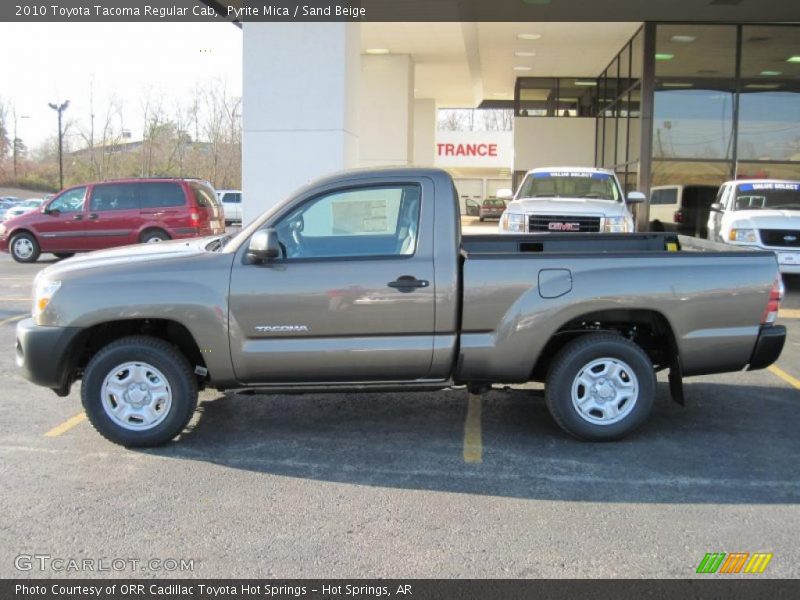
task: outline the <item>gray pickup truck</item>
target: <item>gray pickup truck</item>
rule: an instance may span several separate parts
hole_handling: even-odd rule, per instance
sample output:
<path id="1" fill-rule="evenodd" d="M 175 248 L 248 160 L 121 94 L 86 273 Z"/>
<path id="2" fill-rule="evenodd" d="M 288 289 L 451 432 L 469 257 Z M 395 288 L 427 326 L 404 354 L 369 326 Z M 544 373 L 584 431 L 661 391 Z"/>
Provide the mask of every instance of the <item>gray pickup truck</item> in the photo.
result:
<path id="1" fill-rule="evenodd" d="M 433 390 L 464 384 L 476 394 L 496 383 L 545 382 L 545 398 L 552 416 L 567 432 L 586 440 L 619 439 L 645 421 L 653 405 L 657 370 L 669 369 L 672 396 L 682 402 L 682 376 L 764 368 L 778 358 L 785 340 L 785 327 L 773 325 L 782 293 L 775 253 L 727 247 L 669 234 L 538 234 L 461 236 L 457 193 L 449 174 L 430 168 L 345 171 L 313 182 L 233 236 L 118 248 L 69 259 L 44 269 L 35 280 L 33 317 L 17 324 L 17 361 L 25 377 L 64 396 L 81 377 L 83 407 L 96 430 L 110 440 L 130 447 L 163 444 L 180 433 L 194 413 L 200 388 L 259 392 Z"/>

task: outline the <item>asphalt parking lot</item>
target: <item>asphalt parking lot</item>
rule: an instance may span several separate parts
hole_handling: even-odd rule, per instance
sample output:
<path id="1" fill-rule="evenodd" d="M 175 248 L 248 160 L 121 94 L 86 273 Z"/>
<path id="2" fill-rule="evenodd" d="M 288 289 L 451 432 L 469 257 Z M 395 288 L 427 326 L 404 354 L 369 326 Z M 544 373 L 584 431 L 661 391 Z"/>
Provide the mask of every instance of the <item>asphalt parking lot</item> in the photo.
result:
<path id="1" fill-rule="evenodd" d="M 129 451 L 104 441 L 81 416 L 78 384 L 66 399 L 29 384 L 17 374 L 14 362 L 14 325 L 28 310 L 31 278 L 49 263 L 50 255 L 35 265 L 17 265 L 5 254 L 0 255 L 0 371 L 3 383 L 0 434 L 0 577 L 84 576 L 98 573 L 40 570 L 35 560 L 30 570 L 18 571 L 20 554 L 79 559 L 194 560 L 191 573 L 139 564 L 136 570 L 102 571 L 103 576 L 292 577 L 690 577 L 706 552 L 770 552 L 774 555 L 764 576 L 800 577 L 800 481 L 798 432 L 800 416 L 800 280 L 791 281 L 780 321 L 789 327 L 789 340 L 776 369 L 687 379 L 687 409 L 671 402 L 662 377 L 653 418 L 634 436 L 614 444 L 585 444 L 566 437 L 550 419 L 538 389 L 497 389 L 484 396 L 470 398 L 464 389 L 428 394 L 315 395 L 254 397 L 203 392 L 197 418 L 177 442 L 156 450 Z"/>

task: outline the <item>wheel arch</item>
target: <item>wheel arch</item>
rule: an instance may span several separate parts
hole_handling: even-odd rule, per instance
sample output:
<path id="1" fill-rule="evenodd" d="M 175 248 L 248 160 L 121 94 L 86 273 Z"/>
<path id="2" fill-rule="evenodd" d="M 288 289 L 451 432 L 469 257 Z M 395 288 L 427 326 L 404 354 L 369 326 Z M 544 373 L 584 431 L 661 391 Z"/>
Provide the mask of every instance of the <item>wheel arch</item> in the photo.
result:
<path id="1" fill-rule="evenodd" d="M 679 349 L 672 325 L 664 314 L 654 309 L 630 308 L 621 309 L 615 308 L 589 312 L 570 319 L 554 332 L 537 357 L 531 372 L 531 380 L 543 381 L 554 358 L 567 343 L 583 335 L 596 332 L 609 332 L 618 334 L 638 344 L 650 358 L 656 371 L 679 365 Z"/>
<path id="2" fill-rule="evenodd" d="M 201 367 L 207 371 L 205 376 L 198 376 L 198 384 L 202 387 L 210 378 L 205 358 L 191 331 L 179 321 L 168 319 L 140 318 L 111 321 L 98 323 L 86 328 L 72 343 L 68 351 L 72 358 L 69 368 L 71 372 L 68 380 L 72 381 L 83 370 L 94 355 L 105 346 L 119 339 L 133 335 L 146 335 L 161 339 L 176 347 L 187 359 L 192 366 Z"/>

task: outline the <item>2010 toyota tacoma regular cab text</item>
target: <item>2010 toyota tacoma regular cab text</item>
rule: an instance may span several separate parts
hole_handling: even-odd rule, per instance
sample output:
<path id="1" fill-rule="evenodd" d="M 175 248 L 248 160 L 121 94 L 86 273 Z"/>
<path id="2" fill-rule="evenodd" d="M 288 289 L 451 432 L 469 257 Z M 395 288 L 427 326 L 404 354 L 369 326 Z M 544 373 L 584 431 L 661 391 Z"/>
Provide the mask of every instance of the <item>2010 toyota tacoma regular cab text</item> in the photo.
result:
<path id="1" fill-rule="evenodd" d="M 106 438 L 129 447 L 161 444 L 181 433 L 195 409 L 199 387 L 277 391 L 439 389 L 462 383 L 479 392 L 495 382 L 545 381 L 546 403 L 557 422 L 572 435 L 589 440 L 619 439 L 645 421 L 653 403 L 657 370 L 669 368 L 673 396 L 682 399 L 681 376 L 763 368 L 777 359 L 785 340 L 785 328 L 773 324 L 782 292 L 775 253 L 734 248 L 668 234 L 460 235 L 458 200 L 451 176 L 437 169 L 394 168 L 345 172 L 317 180 L 259 218 L 232 238 L 210 238 L 113 249 L 70 259 L 44 269 L 35 281 L 33 317 L 17 324 L 17 361 L 27 379 L 66 395 L 75 379 L 82 378 L 82 402 L 92 424 Z"/>

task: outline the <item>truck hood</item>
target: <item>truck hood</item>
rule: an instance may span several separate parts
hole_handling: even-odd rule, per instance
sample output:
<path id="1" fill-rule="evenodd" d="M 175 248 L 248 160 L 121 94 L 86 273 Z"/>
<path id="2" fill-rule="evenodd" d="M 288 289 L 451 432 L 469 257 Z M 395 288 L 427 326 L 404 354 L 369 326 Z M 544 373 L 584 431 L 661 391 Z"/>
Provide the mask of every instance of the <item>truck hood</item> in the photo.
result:
<path id="1" fill-rule="evenodd" d="M 124 246 L 81 254 L 54 264 L 40 272 L 40 277 L 57 278 L 64 274 L 98 268 L 106 268 L 115 266 L 148 263 L 198 255 L 206 253 L 205 247 L 214 239 L 220 236 L 207 237 L 187 240 L 175 240 L 164 242 Z"/>
<path id="2" fill-rule="evenodd" d="M 558 198 L 524 198 L 512 201 L 508 206 L 509 213 L 535 214 L 576 215 L 607 216 L 626 216 L 627 212 L 625 204 L 621 202 L 583 198 L 571 198 L 562 197 Z"/>
<path id="3" fill-rule="evenodd" d="M 744 228 L 763 229 L 800 229 L 800 210 L 772 209 L 758 209 L 754 210 L 735 211 L 732 215 L 732 226 Z"/>

